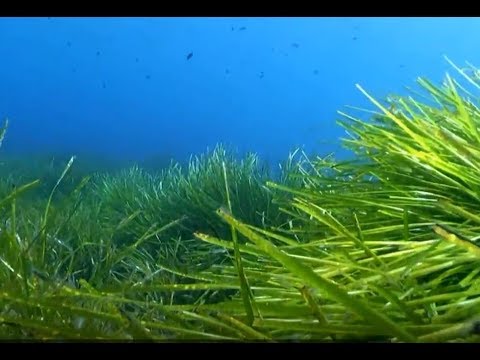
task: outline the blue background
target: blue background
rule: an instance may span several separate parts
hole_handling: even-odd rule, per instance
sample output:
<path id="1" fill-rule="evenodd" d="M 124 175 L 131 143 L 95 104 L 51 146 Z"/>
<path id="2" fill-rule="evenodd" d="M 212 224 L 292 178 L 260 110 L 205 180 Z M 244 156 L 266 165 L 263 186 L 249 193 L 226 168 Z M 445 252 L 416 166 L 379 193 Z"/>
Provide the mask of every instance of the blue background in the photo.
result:
<path id="1" fill-rule="evenodd" d="M 137 160 L 153 157 L 173 158 L 181 161 L 204 151 L 220 142 L 232 145 L 241 152 L 254 151 L 270 162 L 280 161 L 297 145 L 324 155 L 333 151 L 344 157 L 339 140 L 345 133 L 336 123 L 339 110 L 346 110 L 345 105 L 372 107 L 354 85 L 358 83 L 379 100 L 414 84 L 416 77 L 425 75 L 434 81 L 441 81 L 446 71 L 454 72 L 444 59 L 445 54 L 460 66 L 466 61 L 479 64 L 480 19 L 474 18 L 1 18 L 0 23 L 0 117 L 10 119 L 10 128 L 2 150 L 11 153 L 60 153 Z"/>

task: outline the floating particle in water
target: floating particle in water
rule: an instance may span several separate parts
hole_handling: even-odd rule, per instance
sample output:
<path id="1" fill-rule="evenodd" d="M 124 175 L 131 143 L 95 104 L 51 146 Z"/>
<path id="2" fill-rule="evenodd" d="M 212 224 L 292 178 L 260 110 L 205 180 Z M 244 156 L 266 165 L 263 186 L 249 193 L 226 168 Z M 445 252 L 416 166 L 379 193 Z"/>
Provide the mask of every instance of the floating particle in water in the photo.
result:
<path id="1" fill-rule="evenodd" d="M 193 52 L 191 52 L 187 55 L 186 60 L 190 60 L 193 56 Z"/>
<path id="2" fill-rule="evenodd" d="M 299 48 L 299 44 L 297 43 L 292 43 L 291 46 L 295 48 Z"/>
<path id="3" fill-rule="evenodd" d="M 239 31 L 243 31 L 247 29 L 245 26 L 243 26 L 239 28 Z"/>

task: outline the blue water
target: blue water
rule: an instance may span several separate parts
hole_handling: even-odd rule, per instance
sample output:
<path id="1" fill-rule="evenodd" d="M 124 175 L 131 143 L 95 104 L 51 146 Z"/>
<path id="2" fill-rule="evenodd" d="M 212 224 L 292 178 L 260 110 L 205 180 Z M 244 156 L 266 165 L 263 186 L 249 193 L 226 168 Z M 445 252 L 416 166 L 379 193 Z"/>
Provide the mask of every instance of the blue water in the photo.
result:
<path id="1" fill-rule="evenodd" d="M 270 162 L 281 161 L 296 145 L 323 155 L 335 151 L 340 157 L 348 155 L 341 149 L 339 139 L 345 131 L 336 124 L 338 110 L 346 111 L 345 105 L 372 107 L 354 85 L 358 83 L 379 100 L 392 92 L 404 92 L 404 86 L 412 86 L 418 76 L 426 76 L 435 81 L 441 81 L 446 71 L 454 72 L 444 59 L 445 54 L 461 66 L 467 61 L 480 65 L 480 18 L 1 18 L 0 23 L 0 117 L 10 119 L 10 127 L 3 151 L 14 153 L 44 153 L 93 154 L 137 161 L 154 156 L 185 160 L 192 154 L 200 153 L 220 142 L 232 145 L 241 152 L 254 151 Z"/>

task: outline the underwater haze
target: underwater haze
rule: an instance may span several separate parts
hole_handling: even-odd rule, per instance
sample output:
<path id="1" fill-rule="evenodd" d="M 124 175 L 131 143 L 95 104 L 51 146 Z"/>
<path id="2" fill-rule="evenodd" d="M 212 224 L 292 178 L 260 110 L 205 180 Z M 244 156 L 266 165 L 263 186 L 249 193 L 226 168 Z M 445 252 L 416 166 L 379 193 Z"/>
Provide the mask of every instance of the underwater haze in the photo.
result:
<path id="1" fill-rule="evenodd" d="M 306 151 L 325 155 L 333 151 L 341 157 L 347 155 L 340 145 L 340 138 L 346 134 L 336 123 L 338 110 L 345 110 L 345 106 L 371 106 L 354 85 L 359 84 L 375 97 L 382 98 L 392 92 L 402 93 L 405 86 L 410 86 L 418 75 L 439 81 L 448 66 L 443 56 L 447 55 L 456 63 L 480 63 L 479 54 L 471 50 L 480 47 L 480 19 L 474 18 L 138 18 L 46 18 L 0 18 L 0 117 L 10 119 L 9 133 L 2 151 L 12 154 L 30 153 L 96 156 L 131 161 L 154 159 L 172 159 L 183 161 L 220 143 L 232 146 L 240 152 L 253 151 L 272 164 L 284 159 L 290 150 L 301 145 Z"/>

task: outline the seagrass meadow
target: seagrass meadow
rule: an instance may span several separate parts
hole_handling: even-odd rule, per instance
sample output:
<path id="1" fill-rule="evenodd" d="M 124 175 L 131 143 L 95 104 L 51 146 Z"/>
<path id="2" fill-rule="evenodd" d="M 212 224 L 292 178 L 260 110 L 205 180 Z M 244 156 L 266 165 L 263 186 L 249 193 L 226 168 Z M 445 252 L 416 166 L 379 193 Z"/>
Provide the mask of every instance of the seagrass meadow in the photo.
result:
<path id="1" fill-rule="evenodd" d="M 372 110 L 352 109 L 350 113 L 340 113 L 339 125 L 348 133 L 342 144 L 356 155 L 349 161 L 338 162 L 332 157 L 308 156 L 300 150 L 293 151 L 275 176 L 254 153 L 238 159 L 232 151 L 220 145 L 182 166 L 174 163 L 160 171 L 147 171 L 137 165 L 114 172 L 83 171 L 76 158 L 42 166 L 2 159 L 0 187 L 0 338 L 5 339 L 74 340 L 134 340 L 283 341 L 478 342 L 480 338 L 480 135 L 480 105 L 475 94 L 480 88 L 480 73 L 472 65 L 462 69 L 451 63 L 456 76 L 447 75 L 440 85 L 419 77 L 418 89 L 379 101 L 360 85 L 356 87 L 371 101 Z M 0 136 L 8 136 L 8 121 Z"/>

